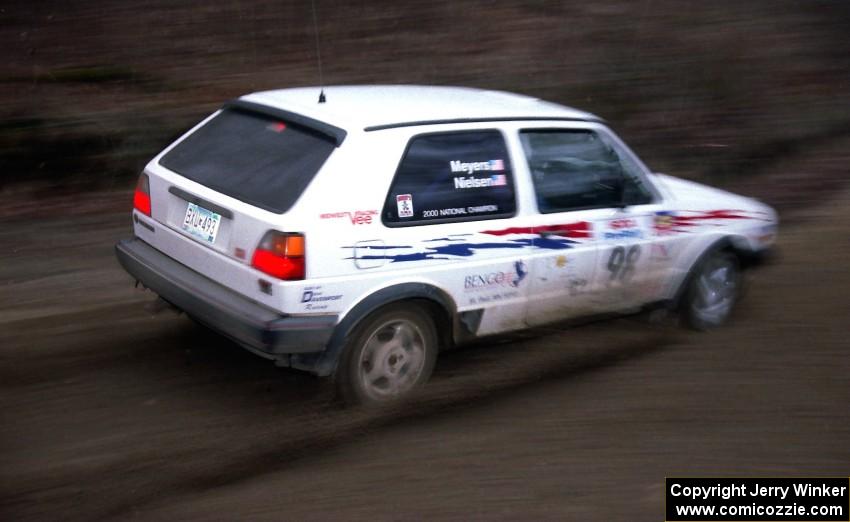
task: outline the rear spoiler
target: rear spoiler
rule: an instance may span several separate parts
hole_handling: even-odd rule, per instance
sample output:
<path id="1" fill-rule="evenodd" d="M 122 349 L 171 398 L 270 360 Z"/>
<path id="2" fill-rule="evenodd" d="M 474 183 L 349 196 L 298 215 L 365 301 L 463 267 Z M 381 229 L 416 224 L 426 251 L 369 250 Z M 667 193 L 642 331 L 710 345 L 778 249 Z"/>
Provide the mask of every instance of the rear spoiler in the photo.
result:
<path id="1" fill-rule="evenodd" d="M 224 109 L 233 109 L 263 114 L 269 116 L 275 117 L 306 128 L 322 135 L 333 141 L 336 147 L 340 146 L 344 140 L 347 134 L 345 130 L 326 123 L 300 114 L 253 102 L 238 99 L 225 102 Z"/>

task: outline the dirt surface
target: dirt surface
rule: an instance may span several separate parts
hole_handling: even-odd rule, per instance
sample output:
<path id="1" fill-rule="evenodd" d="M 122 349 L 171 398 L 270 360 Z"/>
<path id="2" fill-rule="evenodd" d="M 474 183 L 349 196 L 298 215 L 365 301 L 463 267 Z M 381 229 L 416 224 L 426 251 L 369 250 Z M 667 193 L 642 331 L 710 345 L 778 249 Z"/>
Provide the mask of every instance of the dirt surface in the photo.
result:
<path id="1" fill-rule="evenodd" d="M 334 405 L 326 382 L 276 367 L 178 315 L 150 313 L 151 294 L 136 289 L 114 261 L 112 243 L 129 233 L 128 213 L 90 210 L 57 220 L 37 212 L 26 219 L 6 219 L 0 232 L 0 520 L 247 519 L 502 519 L 661 520 L 665 475 L 846 475 L 850 458 L 850 362 L 846 320 L 850 315 L 847 224 L 850 217 L 850 192 L 839 192 L 821 206 L 787 210 L 790 222 L 781 230 L 781 262 L 757 272 L 731 326 L 718 332 L 698 334 L 636 316 L 570 328 L 551 327 L 444 353 L 425 393 L 412 402 L 383 412 L 346 411 Z M 823 156 L 813 163 L 798 159 L 794 167 L 829 172 Z M 80 208 L 97 208 L 103 193 L 80 200 Z"/>

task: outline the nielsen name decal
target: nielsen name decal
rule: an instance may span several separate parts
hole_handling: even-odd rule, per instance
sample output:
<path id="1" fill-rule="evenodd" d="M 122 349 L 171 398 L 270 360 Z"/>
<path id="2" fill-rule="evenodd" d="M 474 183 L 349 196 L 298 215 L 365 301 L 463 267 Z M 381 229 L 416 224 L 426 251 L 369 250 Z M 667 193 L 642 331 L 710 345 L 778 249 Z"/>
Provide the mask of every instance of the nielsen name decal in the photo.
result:
<path id="1" fill-rule="evenodd" d="M 498 174 L 486 178 L 466 177 L 454 177 L 454 183 L 455 189 L 464 189 L 498 186 L 503 186 L 507 185 L 507 180 L 505 174 Z"/>

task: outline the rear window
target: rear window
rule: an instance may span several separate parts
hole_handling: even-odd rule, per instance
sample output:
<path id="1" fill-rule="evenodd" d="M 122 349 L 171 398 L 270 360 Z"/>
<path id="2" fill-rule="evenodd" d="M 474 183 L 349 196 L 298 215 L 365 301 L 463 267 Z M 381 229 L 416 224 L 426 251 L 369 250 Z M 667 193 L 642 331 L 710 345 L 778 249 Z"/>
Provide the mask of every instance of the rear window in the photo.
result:
<path id="1" fill-rule="evenodd" d="M 224 110 L 166 154 L 159 162 L 165 167 L 183 176 L 234 198 L 275 213 L 283 213 L 289 210 L 335 148 L 335 144 L 330 138 L 299 125 L 276 117 L 235 108 L 229 108 Z"/>
<path id="2" fill-rule="evenodd" d="M 493 130 L 420 135 L 412 139 L 402 159 L 386 200 L 383 212 L 383 222 L 390 226 L 485 219 L 512 216 L 516 209 L 511 166 L 504 140 L 500 132 Z"/>

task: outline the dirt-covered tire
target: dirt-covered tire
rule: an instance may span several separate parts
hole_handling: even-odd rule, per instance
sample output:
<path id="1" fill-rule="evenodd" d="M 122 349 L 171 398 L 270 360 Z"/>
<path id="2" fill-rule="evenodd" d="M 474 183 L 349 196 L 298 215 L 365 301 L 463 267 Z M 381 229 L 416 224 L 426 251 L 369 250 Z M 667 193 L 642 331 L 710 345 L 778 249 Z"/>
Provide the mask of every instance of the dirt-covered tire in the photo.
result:
<path id="1" fill-rule="evenodd" d="M 434 321 L 424 308 L 413 303 L 401 303 L 386 307 L 366 317 L 348 336 L 334 377 L 339 398 L 346 404 L 379 405 L 403 399 L 427 382 L 433 370 L 438 350 L 438 337 Z"/>
<path id="2" fill-rule="evenodd" d="M 701 260 L 689 279 L 681 305 L 681 313 L 686 324 L 693 329 L 704 331 L 719 327 L 728 320 L 740 296 L 742 280 L 738 257 L 728 250 L 718 250 L 708 254 Z"/>

